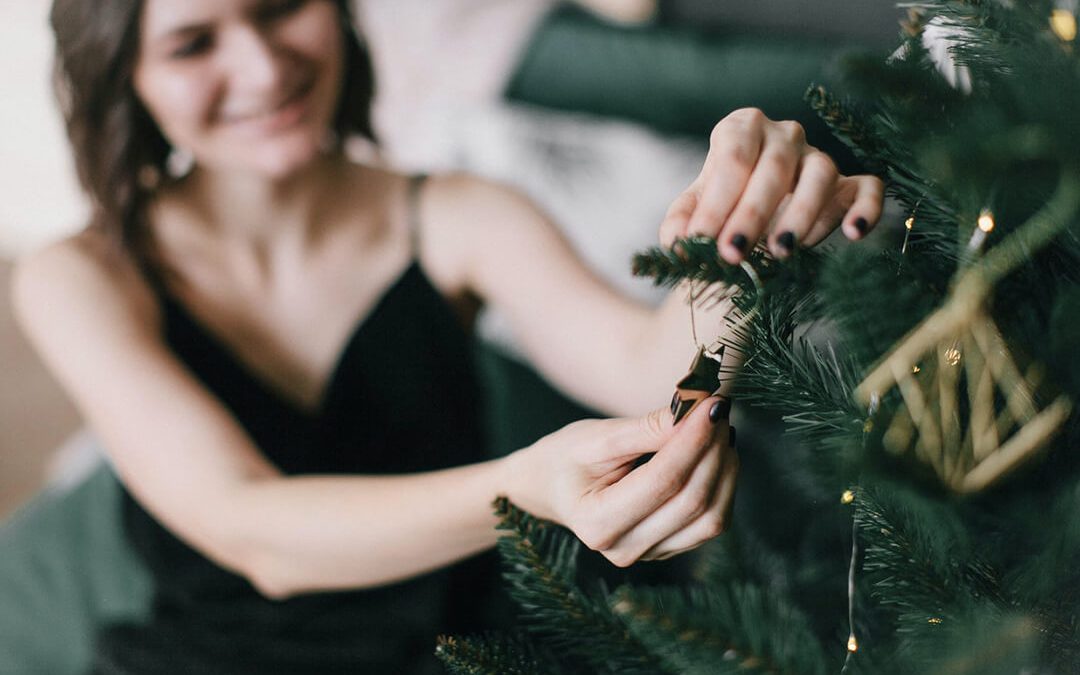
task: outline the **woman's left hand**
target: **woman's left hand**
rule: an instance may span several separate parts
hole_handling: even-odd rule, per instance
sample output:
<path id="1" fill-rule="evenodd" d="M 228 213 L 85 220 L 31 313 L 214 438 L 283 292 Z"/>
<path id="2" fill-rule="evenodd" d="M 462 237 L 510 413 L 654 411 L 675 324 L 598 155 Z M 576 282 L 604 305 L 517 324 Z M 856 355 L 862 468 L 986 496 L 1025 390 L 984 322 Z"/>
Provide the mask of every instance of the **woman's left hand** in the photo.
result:
<path id="1" fill-rule="evenodd" d="M 771 121 L 760 110 L 750 108 L 734 111 L 716 125 L 710 137 L 710 149 L 700 175 L 672 204 L 660 228 L 661 243 L 668 248 L 680 237 L 705 236 L 717 238 L 721 257 L 731 263 L 739 263 L 763 236 L 774 257 L 785 257 L 797 246 L 811 246 L 819 242 L 840 224 L 846 236 L 854 241 L 864 236 L 878 220 L 882 211 L 883 185 L 879 178 L 870 175 L 842 176 L 830 157 L 806 143 L 804 130 L 796 121 Z"/>

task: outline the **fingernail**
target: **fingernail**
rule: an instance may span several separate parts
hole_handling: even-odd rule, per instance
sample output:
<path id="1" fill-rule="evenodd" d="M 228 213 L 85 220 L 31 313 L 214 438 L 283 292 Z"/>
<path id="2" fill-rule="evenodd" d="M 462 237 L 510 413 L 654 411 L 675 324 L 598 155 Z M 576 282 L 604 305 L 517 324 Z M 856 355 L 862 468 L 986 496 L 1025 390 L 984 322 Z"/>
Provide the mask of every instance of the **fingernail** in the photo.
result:
<path id="1" fill-rule="evenodd" d="M 855 221 L 855 225 L 860 234 L 865 234 L 869 228 L 869 224 L 867 220 L 860 216 Z"/>
<path id="2" fill-rule="evenodd" d="M 720 398 L 713 405 L 710 409 L 708 414 L 710 422 L 714 424 L 718 423 L 721 419 L 725 419 L 729 416 L 731 405 L 730 399 Z"/>
<path id="3" fill-rule="evenodd" d="M 777 241 L 778 245 L 785 251 L 789 253 L 793 251 L 795 246 L 796 240 L 794 233 L 790 231 L 785 231 L 778 236 Z"/>
<path id="4" fill-rule="evenodd" d="M 654 453 L 645 453 L 637 458 L 634 463 L 631 470 L 636 469 L 645 464 L 656 454 Z"/>
<path id="5" fill-rule="evenodd" d="M 741 253 L 745 253 L 748 241 L 745 235 L 738 233 L 731 238 L 730 243 L 735 248 Z"/>
<path id="6" fill-rule="evenodd" d="M 679 393 L 677 390 L 673 395 L 672 399 L 670 403 L 670 409 L 673 416 L 676 412 L 679 401 Z"/>
<path id="7" fill-rule="evenodd" d="M 736 429 L 733 425 L 729 427 L 729 432 L 728 447 L 730 448 L 735 447 L 736 443 Z"/>

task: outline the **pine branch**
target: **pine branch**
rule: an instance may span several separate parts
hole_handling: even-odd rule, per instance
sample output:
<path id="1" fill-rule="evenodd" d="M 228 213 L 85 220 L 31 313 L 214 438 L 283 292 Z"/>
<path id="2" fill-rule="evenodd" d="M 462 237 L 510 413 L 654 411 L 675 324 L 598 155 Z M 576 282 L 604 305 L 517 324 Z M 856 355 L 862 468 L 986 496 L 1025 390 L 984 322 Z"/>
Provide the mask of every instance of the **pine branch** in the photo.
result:
<path id="1" fill-rule="evenodd" d="M 705 236 L 687 239 L 678 239 L 670 249 L 654 247 L 634 256 L 632 266 L 633 275 L 652 277 L 657 286 L 672 287 L 684 280 L 706 284 L 721 284 L 739 289 L 745 307 L 755 301 L 758 289 L 753 278 L 744 269 L 745 265 L 752 267 L 766 293 L 772 288 L 790 290 L 802 286 L 809 287 L 825 257 L 820 251 L 801 249 L 784 261 L 777 261 L 761 249 L 752 250 L 742 265 L 733 265 L 719 258 L 716 240 Z"/>
<path id="2" fill-rule="evenodd" d="M 857 372 L 850 360 L 840 358 L 831 350 L 824 354 L 805 338 L 795 336 L 800 308 L 790 296 L 769 296 L 752 325 L 736 327 L 734 336 L 746 358 L 732 395 L 752 407 L 768 409 L 781 413 L 790 430 L 808 442 L 820 443 L 830 439 L 841 444 L 861 433 L 865 415 L 854 403 L 853 393 L 858 381 Z"/>
<path id="3" fill-rule="evenodd" d="M 755 586 L 731 584 L 724 588 L 650 589 L 619 588 L 612 600 L 615 611 L 627 621 L 631 631 L 674 672 L 689 675 L 700 674 L 721 675 L 740 673 L 757 673 L 777 675 L 814 675 L 826 672 L 828 662 L 820 645 L 811 631 L 808 618 L 786 601 Z"/>
<path id="4" fill-rule="evenodd" d="M 887 175 L 886 167 L 877 159 L 887 154 L 887 144 L 871 126 L 866 117 L 854 114 L 847 104 L 843 103 L 822 85 L 810 84 L 803 97 L 835 135 L 839 139 L 862 161 L 866 170 L 883 178 Z"/>
<path id="5" fill-rule="evenodd" d="M 594 598 L 575 585 L 576 560 L 580 544 L 569 531 L 518 509 L 505 498 L 496 500 L 496 512 L 501 521 L 497 528 L 508 532 L 498 540 L 497 548 L 504 562 L 504 579 L 509 583 L 509 593 L 522 610 L 526 629 L 563 657 L 579 659 L 599 672 L 651 675 L 660 671 L 659 665 L 610 610 L 605 598 Z"/>
<path id="6" fill-rule="evenodd" d="M 938 502 L 895 484 L 860 489 L 856 501 L 856 520 L 865 553 L 863 569 L 873 583 L 873 591 L 881 606 L 892 609 L 897 615 L 898 631 L 918 641 L 942 623 L 958 621 L 972 604 L 984 605 L 980 597 L 1000 608 L 1009 605 L 1001 596 L 1000 580 L 995 571 L 975 555 L 969 528 L 959 516 L 955 503 Z"/>
<path id="7" fill-rule="evenodd" d="M 554 675 L 560 671 L 552 669 L 556 667 L 550 659 L 542 659 L 533 646 L 522 636 L 489 635 L 481 637 L 465 637 L 439 636 L 435 653 L 451 675 Z"/>

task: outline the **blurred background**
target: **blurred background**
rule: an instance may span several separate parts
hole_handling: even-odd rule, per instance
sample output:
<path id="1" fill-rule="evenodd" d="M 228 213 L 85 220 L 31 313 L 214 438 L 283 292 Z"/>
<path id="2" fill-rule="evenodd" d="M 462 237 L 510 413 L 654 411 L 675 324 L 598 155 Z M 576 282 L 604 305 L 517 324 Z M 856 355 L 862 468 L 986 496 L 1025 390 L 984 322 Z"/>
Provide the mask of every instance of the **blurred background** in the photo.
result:
<path id="1" fill-rule="evenodd" d="M 588 263 L 624 292 L 649 301 L 658 295 L 647 283 L 629 277 L 630 254 L 654 242 L 656 228 L 671 199 L 698 173 L 712 125 L 735 107 L 758 106 L 774 119 L 793 118 L 805 123 L 811 141 L 834 154 L 843 168 L 854 170 L 853 160 L 834 143 L 801 98 L 810 82 L 831 83 L 838 55 L 851 48 L 886 50 L 893 44 L 901 14 L 889 0 L 759 0 L 751 4 L 708 0 L 513 0 L 359 0 L 356 15 L 373 54 L 377 75 L 376 121 L 380 148 L 354 147 L 355 155 L 409 171 L 467 170 L 513 185 L 530 196 L 553 217 Z M 60 117 L 50 91 L 51 36 L 47 23 L 49 0 L 21 0 L 0 5 L 0 290 L 0 516 L 9 513 L 48 480 L 60 480 L 77 465 L 79 439 L 56 461 L 57 453 L 80 427 L 77 415 L 12 325 L 8 288 L 13 258 L 79 228 L 87 210 L 73 174 Z M 496 350 L 489 372 L 495 421 L 513 414 L 500 401 L 512 398 L 549 413 L 536 420 L 515 418 L 514 428 L 492 423 L 496 451 L 514 447 L 584 412 L 548 391 L 515 356 L 514 339 L 497 316 L 484 316 L 479 332 Z"/>

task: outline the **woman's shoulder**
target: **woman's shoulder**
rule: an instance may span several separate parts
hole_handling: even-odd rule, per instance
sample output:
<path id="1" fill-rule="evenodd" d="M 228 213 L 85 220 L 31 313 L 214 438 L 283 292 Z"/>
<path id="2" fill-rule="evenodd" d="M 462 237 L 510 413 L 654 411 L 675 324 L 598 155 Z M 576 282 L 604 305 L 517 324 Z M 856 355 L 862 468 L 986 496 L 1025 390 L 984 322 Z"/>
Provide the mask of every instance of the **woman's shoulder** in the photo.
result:
<path id="1" fill-rule="evenodd" d="M 145 326 L 154 325 L 158 319 L 158 302 L 140 270 L 131 258 L 98 231 L 87 229 L 23 256 L 16 261 L 11 290 L 13 305 L 20 323 L 32 334 L 37 329 L 60 329 L 70 320 L 79 323 L 122 319 Z"/>

